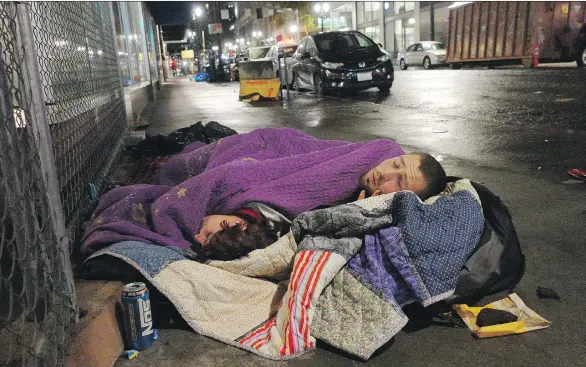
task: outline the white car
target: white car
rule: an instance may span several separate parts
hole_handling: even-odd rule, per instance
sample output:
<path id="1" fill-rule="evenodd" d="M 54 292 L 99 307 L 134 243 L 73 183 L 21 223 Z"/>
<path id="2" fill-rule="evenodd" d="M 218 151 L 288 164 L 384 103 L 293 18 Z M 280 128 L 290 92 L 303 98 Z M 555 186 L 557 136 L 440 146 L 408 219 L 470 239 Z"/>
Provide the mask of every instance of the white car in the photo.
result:
<path id="1" fill-rule="evenodd" d="M 292 68 L 294 60 L 293 55 L 297 49 L 298 46 L 295 44 L 290 45 L 282 45 L 278 46 L 276 45 L 272 46 L 267 54 L 267 58 L 273 59 L 273 67 L 278 78 L 279 75 L 278 70 L 279 72 L 278 58 L 279 52 L 283 53 L 285 57 L 285 61 L 282 57 L 280 61 L 281 65 L 281 70 L 285 69 L 285 62 L 286 60 L 287 72 L 287 81 L 291 87 L 293 83 L 293 77 Z M 284 71 L 282 76 L 281 74 L 281 84 L 284 86 L 286 82 L 285 77 Z"/>
<path id="2" fill-rule="evenodd" d="M 447 53 L 445 44 L 441 42 L 431 41 L 423 41 L 414 44 L 408 47 L 407 50 L 398 54 L 397 62 L 401 69 L 402 70 L 406 70 L 410 66 L 422 66 L 427 70 L 439 65 L 446 65 Z"/>

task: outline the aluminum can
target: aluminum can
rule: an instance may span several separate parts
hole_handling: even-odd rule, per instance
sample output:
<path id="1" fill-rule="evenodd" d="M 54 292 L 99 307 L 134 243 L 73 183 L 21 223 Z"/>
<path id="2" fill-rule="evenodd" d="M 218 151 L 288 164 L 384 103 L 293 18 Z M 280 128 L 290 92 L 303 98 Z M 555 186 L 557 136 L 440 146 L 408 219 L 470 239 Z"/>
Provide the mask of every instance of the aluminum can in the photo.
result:
<path id="1" fill-rule="evenodd" d="M 148 349 L 158 337 L 158 332 L 153 326 L 153 321 L 149 295 L 149 292 L 145 284 L 141 282 L 136 282 L 125 285 L 123 289 L 121 301 L 122 305 L 127 349 L 142 350 Z"/>

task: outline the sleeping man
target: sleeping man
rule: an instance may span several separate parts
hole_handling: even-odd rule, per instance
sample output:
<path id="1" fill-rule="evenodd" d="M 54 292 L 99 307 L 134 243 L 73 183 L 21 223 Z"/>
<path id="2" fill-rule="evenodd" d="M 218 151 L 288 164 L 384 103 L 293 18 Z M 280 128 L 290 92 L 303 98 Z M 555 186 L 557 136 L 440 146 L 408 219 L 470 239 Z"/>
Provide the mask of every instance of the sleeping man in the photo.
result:
<path id="1" fill-rule="evenodd" d="M 302 213 L 321 207 L 327 207 L 356 200 L 361 189 L 362 197 L 406 190 L 413 191 L 423 200 L 438 193 L 445 187 L 446 175 L 440 164 L 430 155 L 423 153 L 406 154 L 395 142 L 385 139 L 356 143 L 315 139 L 296 130 L 267 128 L 256 130 L 250 133 L 230 136 L 214 143 L 174 156 L 161 168 L 156 185 L 138 185 L 122 187 L 112 190 L 102 197 L 82 240 L 82 254 L 88 255 L 113 243 L 130 240 L 166 246 L 189 248 L 200 243 L 202 226 L 205 217 L 213 214 L 230 215 L 252 203 L 262 203 L 290 220 Z"/>
<path id="2" fill-rule="evenodd" d="M 231 260 L 239 258 L 254 250 L 267 247 L 288 231 L 290 221 L 274 209 L 260 203 L 251 203 L 232 215 L 210 215 L 205 217 L 199 233 L 195 237 L 196 242 L 191 248 L 199 254 L 201 260 Z M 412 153 L 387 160 L 362 175 L 359 185 L 362 190 L 357 200 L 364 199 L 367 194 L 373 196 L 406 190 L 415 192 L 423 200 L 440 192 L 445 186 L 445 173 L 439 163 L 431 155 L 424 153 Z"/>

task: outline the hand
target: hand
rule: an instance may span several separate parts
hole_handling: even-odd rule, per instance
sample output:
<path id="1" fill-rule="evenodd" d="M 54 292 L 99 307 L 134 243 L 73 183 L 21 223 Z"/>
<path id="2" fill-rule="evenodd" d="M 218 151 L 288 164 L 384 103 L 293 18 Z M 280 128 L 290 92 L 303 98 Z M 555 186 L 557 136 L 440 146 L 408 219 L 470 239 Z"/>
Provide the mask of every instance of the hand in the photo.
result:
<path id="1" fill-rule="evenodd" d="M 362 190 L 359 195 L 358 199 L 356 200 L 362 200 L 366 198 L 366 191 L 364 190 Z M 380 190 L 376 190 L 371 196 L 372 197 L 377 196 L 381 194 L 381 192 Z"/>

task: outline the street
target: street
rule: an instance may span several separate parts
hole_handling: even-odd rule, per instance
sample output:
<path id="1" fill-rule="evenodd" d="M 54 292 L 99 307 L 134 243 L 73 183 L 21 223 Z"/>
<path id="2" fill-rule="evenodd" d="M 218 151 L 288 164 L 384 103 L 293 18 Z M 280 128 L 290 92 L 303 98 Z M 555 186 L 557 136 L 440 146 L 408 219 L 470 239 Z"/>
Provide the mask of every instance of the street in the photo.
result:
<path id="1" fill-rule="evenodd" d="M 394 84 L 389 94 L 381 94 L 376 89 L 360 92 L 356 96 L 332 95 L 319 99 L 312 92 L 292 93 L 289 102 L 262 102 L 251 104 L 238 101 L 238 83 L 211 84 L 190 82 L 187 77 L 170 78 L 155 103 L 147 106 L 142 116 L 150 123 L 147 134 L 166 134 L 199 121 L 206 122 L 213 120 L 243 133 L 262 127 L 292 127 L 318 138 L 357 141 L 384 138 L 396 140 L 407 151 L 427 151 L 440 159 L 448 175 L 465 177 L 484 184 L 503 199 L 509 207 L 527 262 L 526 272 L 516 291 L 529 307 L 553 324 L 547 329 L 515 336 L 476 341 L 466 329 L 433 326 L 414 332 L 402 332 L 365 363 L 324 346 L 297 359 L 282 363 L 269 361 L 186 330 L 162 330 L 158 341 L 132 361 L 120 360 L 117 365 L 170 366 L 270 366 L 275 365 L 310 366 L 366 364 L 372 366 L 466 366 L 476 364 L 500 366 L 573 366 L 586 365 L 585 333 L 586 279 L 583 268 L 586 261 L 584 231 L 586 227 L 586 183 L 573 182 L 566 172 L 572 168 L 586 169 L 586 70 L 575 68 L 436 70 L 409 69 L 403 72 L 396 67 Z M 537 286 L 552 288 L 561 295 L 561 301 L 536 298 Z"/>

